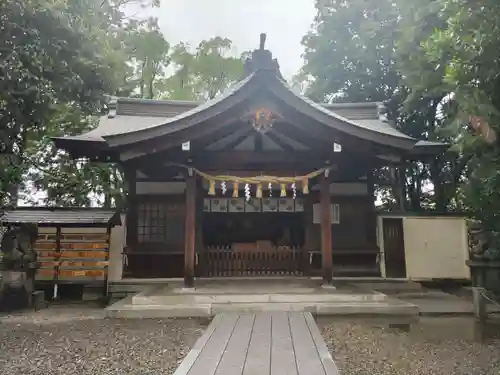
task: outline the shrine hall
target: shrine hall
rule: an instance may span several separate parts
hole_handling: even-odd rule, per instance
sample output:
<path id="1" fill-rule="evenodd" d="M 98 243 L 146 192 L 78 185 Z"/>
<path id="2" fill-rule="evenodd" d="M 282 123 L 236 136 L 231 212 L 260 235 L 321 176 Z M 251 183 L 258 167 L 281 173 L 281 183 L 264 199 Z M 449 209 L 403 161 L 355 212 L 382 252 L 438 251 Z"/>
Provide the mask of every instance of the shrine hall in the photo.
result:
<path id="1" fill-rule="evenodd" d="M 54 138 L 56 146 L 69 152 L 73 157 L 117 164 L 123 170 L 126 182 L 126 245 L 123 250 L 123 278 L 184 278 L 185 287 L 193 287 L 196 278 L 255 276 L 321 276 L 327 284 L 335 276 L 380 276 L 374 184 L 374 171 L 383 166 L 396 170 L 406 162 L 440 155 L 447 148 L 445 144 L 418 140 L 401 132 L 387 120 L 383 106 L 379 103 L 316 103 L 294 90 L 281 75 L 278 62 L 265 47 L 265 36 L 261 36 L 261 45 L 246 61 L 244 75 L 228 91 L 206 102 L 114 98 L 108 105 L 109 112 L 101 118 L 98 127 L 84 134 Z"/>

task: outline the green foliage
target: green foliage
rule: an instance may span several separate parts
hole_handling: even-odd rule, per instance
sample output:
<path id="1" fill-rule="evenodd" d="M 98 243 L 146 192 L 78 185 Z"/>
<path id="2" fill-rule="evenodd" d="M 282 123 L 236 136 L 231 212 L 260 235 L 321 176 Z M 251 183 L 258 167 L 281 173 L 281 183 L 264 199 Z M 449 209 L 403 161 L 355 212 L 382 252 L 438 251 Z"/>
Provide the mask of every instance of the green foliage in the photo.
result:
<path id="1" fill-rule="evenodd" d="M 16 204 L 19 186 L 22 186 L 22 176 L 31 168 L 25 154 L 33 135 L 42 133 L 55 111 L 55 107 L 64 103 L 80 110 L 85 113 L 93 113 L 100 110 L 104 93 L 109 92 L 112 88 L 111 73 L 103 55 L 99 53 L 99 33 L 92 32 L 82 11 L 82 2 L 77 0 L 57 1 L 46 1 L 24 0 L 13 2 L 9 1 L 0 3 L 0 17 L 1 21 L 0 36 L 0 104 L 2 108 L 0 119 L 0 144 L 3 155 L 1 162 L 0 184 L 0 201 L 4 204 Z M 98 2 L 89 0 L 87 10 L 91 9 L 95 10 Z"/>
<path id="2" fill-rule="evenodd" d="M 393 124 L 404 132 L 419 139 L 451 141 L 455 135 L 443 131 L 448 120 L 450 106 L 443 102 L 449 92 L 438 85 L 441 68 L 428 62 L 421 44 L 433 34 L 435 28 L 441 26 L 442 22 L 433 0 L 415 2 L 408 0 L 355 0 L 351 1 L 334 0 L 327 2 L 318 1 L 316 6 L 318 11 L 312 31 L 303 39 L 305 64 L 298 79 L 307 80 L 307 94 L 316 100 L 331 101 L 385 101 L 389 118 Z M 413 210 L 430 209 L 446 210 L 452 208 L 457 192 L 458 183 L 463 176 L 466 159 L 462 153 L 454 153 L 447 159 L 439 159 L 408 163 L 405 173 L 405 205 Z M 393 173 L 387 168 L 376 171 L 376 178 L 387 181 L 378 188 L 378 195 L 383 197 L 387 207 L 403 205 L 395 191 L 400 188 L 394 182 Z M 430 185 L 435 187 L 429 192 L 424 188 Z"/>
<path id="3" fill-rule="evenodd" d="M 336 101 L 384 101 L 392 98 L 399 84 L 399 73 L 393 68 L 397 26 L 399 11 L 390 0 L 353 0 L 349 1 L 333 0 L 328 2 L 318 1 L 316 5 L 317 13 L 312 30 L 303 38 L 305 64 L 301 73 L 303 79 L 310 79 L 307 95 L 318 101 L 328 101 L 332 99 Z"/>
<path id="4" fill-rule="evenodd" d="M 201 42 L 194 53 L 191 52 L 189 46 L 182 43 L 174 47 L 171 57 L 172 62 L 176 70 L 174 74 L 166 79 L 163 83 L 164 87 L 164 93 L 163 97 L 172 99 L 187 100 L 208 100 L 223 92 L 232 84 L 242 77 L 244 69 L 244 60 L 242 56 L 238 57 L 233 56 L 232 41 L 226 38 L 216 37 Z"/>
<path id="5" fill-rule="evenodd" d="M 440 75 L 435 78 L 433 88 L 453 93 L 453 102 L 456 109 L 456 116 L 453 129 L 457 143 L 457 147 L 472 155 L 467 167 L 467 178 L 462 187 L 464 203 L 473 213 L 475 218 L 480 220 L 485 229 L 500 233 L 500 222 L 498 214 L 500 210 L 500 180 L 499 176 L 500 156 L 498 144 L 487 145 L 481 137 L 471 131 L 468 123 L 470 116 L 476 116 L 487 122 L 498 135 L 500 131 L 500 63 L 500 3 L 493 0 L 466 1 L 462 0 L 447 1 L 443 0 L 436 0 L 435 3 L 444 24 L 422 43 L 423 55 L 428 64 L 439 66 Z M 421 83 L 416 84 L 421 87 L 426 87 Z"/>
<path id="6" fill-rule="evenodd" d="M 44 204 L 57 205 L 123 207 L 123 175 L 118 165 L 92 163 L 86 160 L 73 160 L 65 153 L 55 149 L 50 137 L 81 134 L 95 127 L 107 96 L 132 96 L 148 98 L 203 99 L 210 98 L 224 90 L 240 76 L 243 69 L 243 59 L 231 56 L 232 44 L 230 40 L 218 37 L 202 42 L 194 53 L 181 43 L 172 48 L 160 31 L 155 18 L 143 19 L 125 16 L 123 8 L 130 4 L 144 8 L 159 6 L 159 0 L 20 0 L 0 2 L 0 92 L 0 205 L 16 205 L 20 198 L 29 203 L 38 204 L 42 192 Z M 170 68 L 172 61 L 176 67 Z"/>
<path id="7" fill-rule="evenodd" d="M 158 25 L 156 19 L 150 19 L 145 22 L 140 22 L 134 21 L 129 23 L 125 29 L 125 33 L 124 43 L 127 47 L 127 55 L 129 63 L 133 68 L 136 83 L 139 89 L 139 97 L 152 99 L 156 97 L 155 86 L 158 76 L 163 75 L 170 62 L 170 58 L 169 54 L 170 46 L 161 33 Z"/>

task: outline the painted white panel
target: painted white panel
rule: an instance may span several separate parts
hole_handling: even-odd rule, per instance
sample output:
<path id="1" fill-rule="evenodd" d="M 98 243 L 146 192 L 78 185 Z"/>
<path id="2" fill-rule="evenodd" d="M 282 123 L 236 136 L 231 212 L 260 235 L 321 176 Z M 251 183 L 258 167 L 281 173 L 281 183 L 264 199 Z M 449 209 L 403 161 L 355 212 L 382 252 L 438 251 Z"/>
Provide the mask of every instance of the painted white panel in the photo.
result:
<path id="1" fill-rule="evenodd" d="M 141 181 L 136 183 L 136 194 L 140 195 L 171 194 L 180 194 L 184 193 L 186 184 L 183 182 L 147 182 Z"/>
<path id="2" fill-rule="evenodd" d="M 339 224 L 340 222 L 340 208 L 339 204 L 332 203 L 330 206 L 331 208 L 331 223 L 334 224 Z M 320 208 L 321 204 L 320 203 L 317 203 L 313 204 L 313 223 L 316 224 L 320 224 L 321 220 L 321 212 Z"/>
<path id="3" fill-rule="evenodd" d="M 124 260 L 122 252 L 126 244 L 126 214 L 121 214 L 122 225 L 113 227 L 111 230 L 110 243 L 109 264 L 108 269 L 108 280 L 112 282 L 113 281 L 118 281 L 122 279 L 123 269 L 123 264 Z"/>
<path id="4" fill-rule="evenodd" d="M 405 217 L 403 221 L 407 276 L 411 279 L 470 279 L 469 267 L 465 264 L 468 259 L 468 234 L 465 218 L 435 217 Z"/>

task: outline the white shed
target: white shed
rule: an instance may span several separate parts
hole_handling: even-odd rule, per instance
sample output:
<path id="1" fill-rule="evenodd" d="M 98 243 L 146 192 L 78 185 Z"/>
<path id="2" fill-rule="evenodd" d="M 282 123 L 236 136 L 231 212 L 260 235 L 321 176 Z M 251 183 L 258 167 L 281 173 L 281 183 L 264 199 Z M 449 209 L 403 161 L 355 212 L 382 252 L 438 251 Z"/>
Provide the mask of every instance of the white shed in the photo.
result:
<path id="1" fill-rule="evenodd" d="M 436 279 L 447 279 L 466 280 L 470 279 L 470 273 L 466 262 L 469 258 L 468 232 L 466 218 L 462 216 L 442 215 L 420 215 L 402 214 L 398 215 L 390 214 L 380 214 L 377 221 L 377 237 L 381 255 L 380 264 L 382 277 L 393 278 L 404 278 L 421 281 Z"/>

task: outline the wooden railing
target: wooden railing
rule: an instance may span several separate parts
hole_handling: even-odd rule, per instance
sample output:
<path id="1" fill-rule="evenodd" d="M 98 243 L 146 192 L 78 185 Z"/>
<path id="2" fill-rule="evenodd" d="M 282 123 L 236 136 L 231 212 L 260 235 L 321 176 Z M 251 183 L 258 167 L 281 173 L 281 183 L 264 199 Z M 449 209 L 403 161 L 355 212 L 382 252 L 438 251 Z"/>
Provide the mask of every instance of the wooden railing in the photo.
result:
<path id="1" fill-rule="evenodd" d="M 290 248 L 280 247 L 263 250 L 256 249 L 248 251 L 238 251 L 231 248 L 221 248 L 211 247 L 204 250 L 198 254 L 198 268 L 200 276 L 209 277 L 234 276 L 299 276 L 303 275 L 308 260 L 307 255 L 301 248 Z"/>

